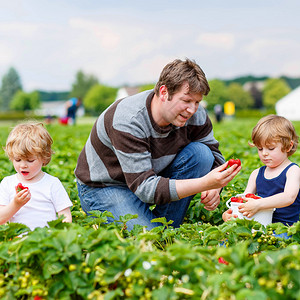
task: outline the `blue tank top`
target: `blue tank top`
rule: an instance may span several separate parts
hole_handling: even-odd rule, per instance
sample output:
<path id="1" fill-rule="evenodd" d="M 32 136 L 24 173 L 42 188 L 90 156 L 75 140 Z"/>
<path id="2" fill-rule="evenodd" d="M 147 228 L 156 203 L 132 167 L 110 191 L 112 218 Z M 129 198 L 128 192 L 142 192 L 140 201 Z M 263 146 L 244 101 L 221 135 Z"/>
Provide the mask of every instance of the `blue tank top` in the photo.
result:
<path id="1" fill-rule="evenodd" d="M 262 197 L 267 197 L 283 192 L 285 187 L 286 179 L 286 174 L 288 170 L 291 166 L 296 165 L 295 163 L 292 163 L 286 167 L 279 176 L 271 179 L 265 179 L 264 174 L 266 166 L 261 167 L 257 176 L 256 180 L 256 184 L 257 194 Z M 285 225 L 287 224 L 291 226 L 295 222 L 299 221 L 300 209 L 300 189 L 297 196 L 297 197 L 293 204 L 289 206 L 280 208 L 276 208 L 273 215 L 272 223 L 280 222 Z"/>

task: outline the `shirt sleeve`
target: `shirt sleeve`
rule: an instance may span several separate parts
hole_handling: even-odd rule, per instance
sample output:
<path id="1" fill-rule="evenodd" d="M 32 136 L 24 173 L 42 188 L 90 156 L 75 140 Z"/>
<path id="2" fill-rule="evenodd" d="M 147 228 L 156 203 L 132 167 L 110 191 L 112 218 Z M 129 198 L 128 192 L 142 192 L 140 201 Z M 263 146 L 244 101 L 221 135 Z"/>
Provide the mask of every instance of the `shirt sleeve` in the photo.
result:
<path id="1" fill-rule="evenodd" d="M 134 130 L 138 130 L 138 125 L 133 129 L 128 129 L 126 132 L 122 131 L 117 132 L 117 134 L 111 136 L 112 144 L 125 178 L 126 183 L 130 189 L 134 192 L 139 199 L 146 203 L 150 203 L 163 204 L 172 201 L 179 200 L 174 184 L 170 186 L 170 180 L 157 175 L 153 168 L 149 142 L 147 138 L 142 138 L 143 134 L 134 134 Z"/>
<path id="2" fill-rule="evenodd" d="M 6 177 L 1 181 L 0 186 L 0 205 L 8 205 L 10 202 L 9 189 L 8 182 L 6 178 Z"/>

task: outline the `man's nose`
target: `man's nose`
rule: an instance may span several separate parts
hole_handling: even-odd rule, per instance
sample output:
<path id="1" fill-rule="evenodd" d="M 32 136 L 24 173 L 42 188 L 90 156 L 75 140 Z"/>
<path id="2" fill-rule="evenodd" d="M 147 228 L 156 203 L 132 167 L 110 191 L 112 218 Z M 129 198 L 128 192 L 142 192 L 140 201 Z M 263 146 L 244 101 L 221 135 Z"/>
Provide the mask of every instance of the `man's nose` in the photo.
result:
<path id="1" fill-rule="evenodd" d="M 197 109 L 196 104 L 191 102 L 191 104 L 190 102 L 188 107 L 187 110 L 189 113 L 194 114 L 195 113 Z"/>

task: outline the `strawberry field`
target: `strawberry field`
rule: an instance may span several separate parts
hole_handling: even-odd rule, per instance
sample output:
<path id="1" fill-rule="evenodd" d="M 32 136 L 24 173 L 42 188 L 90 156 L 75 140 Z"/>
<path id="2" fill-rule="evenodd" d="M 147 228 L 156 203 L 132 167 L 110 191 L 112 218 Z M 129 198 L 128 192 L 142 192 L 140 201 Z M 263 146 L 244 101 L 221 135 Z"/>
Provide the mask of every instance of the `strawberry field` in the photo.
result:
<path id="1" fill-rule="evenodd" d="M 111 216 L 109 212 L 104 213 L 94 212 L 92 217 L 85 215 L 81 209 L 73 171 L 76 165 L 77 158 L 91 130 L 92 124 L 71 126 L 63 126 L 52 124 L 47 127 L 54 140 L 53 148 L 55 153 L 50 164 L 44 170 L 61 179 L 74 205 L 72 209 L 73 223 L 68 224 L 59 219 L 50 223 L 48 228 L 38 228 L 30 233 L 24 225 L 18 224 L 0 225 L 0 299 L 122 299 L 208 299 L 272 300 L 281 299 L 300 299 L 300 221 L 289 228 L 281 224 L 272 224 L 265 227 L 254 221 L 240 220 L 222 222 L 222 212 L 227 209 L 225 202 L 232 196 L 241 193 L 244 189 L 251 171 L 261 165 L 255 149 L 248 146 L 252 128 L 258 119 L 233 119 L 214 125 L 215 136 L 219 140 L 221 150 L 227 160 L 231 158 L 240 158 L 243 169 L 232 182 L 222 190 L 220 206 L 213 212 L 206 211 L 198 200 L 200 195 L 196 196 L 190 206 L 184 224 L 179 228 L 175 229 L 163 219 L 155 219 L 162 225 L 149 231 L 137 226 L 130 233 L 126 229 L 126 222 L 135 216 L 127 215 L 111 224 L 106 224 L 107 217 Z M 11 128 L 3 125 L 0 129 L 1 153 L 0 181 L 5 176 L 15 173 L 13 167 L 1 149 Z M 274 230 L 277 234 L 287 232 L 291 239 L 284 239 L 273 236 Z M 300 165 L 300 149 L 290 159 Z M 300 135 L 300 122 L 293 122 Z"/>

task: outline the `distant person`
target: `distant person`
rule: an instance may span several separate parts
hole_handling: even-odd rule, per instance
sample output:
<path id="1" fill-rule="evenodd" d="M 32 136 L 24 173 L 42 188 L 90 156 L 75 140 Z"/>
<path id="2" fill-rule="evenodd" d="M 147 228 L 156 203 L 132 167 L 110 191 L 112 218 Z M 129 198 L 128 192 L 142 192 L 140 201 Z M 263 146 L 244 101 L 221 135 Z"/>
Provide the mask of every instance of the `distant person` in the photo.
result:
<path id="1" fill-rule="evenodd" d="M 53 118 L 52 116 L 48 114 L 49 115 L 46 115 L 45 119 L 45 123 L 48 125 L 52 124 Z"/>
<path id="2" fill-rule="evenodd" d="M 82 103 L 81 98 L 78 98 L 74 97 L 70 99 L 66 102 L 66 115 L 68 120 L 68 124 L 75 125 L 76 123 L 76 116 L 78 108 L 80 107 Z"/>
<path id="3" fill-rule="evenodd" d="M 9 134 L 6 144 L 5 151 L 12 163 L 17 173 L 6 177 L 2 181 L 0 185 L 0 225 L 9 222 L 20 223 L 24 224 L 32 230 L 37 227 L 43 227 L 47 226 L 47 222 L 57 219 L 57 215 L 65 217 L 64 222 L 72 222 L 72 218 L 70 210 L 72 203 L 67 193 L 59 179 L 42 171 L 42 167 L 47 165 L 50 162 L 52 153 L 51 146 L 53 142 L 51 137 L 48 132 L 41 123 L 24 123 L 16 126 Z"/>
<path id="4" fill-rule="evenodd" d="M 228 164 L 223 157 L 219 149 L 219 144 L 213 135 L 212 124 L 205 109 L 200 104 L 204 95 L 208 94 L 210 89 L 207 80 L 203 71 L 195 62 L 188 59 L 184 61 L 177 59 L 165 66 L 154 89 L 142 92 L 116 101 L 102 113 L 95 123 L 87 142 L 78 159 L 75 174 L 77 178 L 79 196 L 83 210 L 87 212 L 94 210 L 111 212 L 116 219 L 127 214 L 138 215 L 137 219 L 130 220 L 127 225 L 130 231 L 136 223 L 150 229 L 162 224 L 150 222 L 153 218 L 164 217 L 168 220 L 173 220 L 172 227 L 179 227 L 182 223 L 191 200 L 196 193 L 201 193 L 201 201 L 207 210 L 215 210 L 219 204 L 221 188 L 228 184 L 241 169 L 237 164 L 227 169 Z M 157 206 L 152 210 L 148 209 L 153 204 Z"/>
<path id="5" fill-rule="evenodd" d="M 269 115 L 261 119 L 254 128 L 252 132 L 252 139 L 253 145 L 257 148 L 259 157 L 264 166 L 254 170 L 250 176 L 244 194 L 253 193 L 263 198 L 257 199 L 246 198 L 247 202 L 240 205 L 239 210 L 243 215 L 250 218 L 259 211 L 272 208 L 276 208 L 273 214 L 272 223 L 279 222 L 290 226 L 299 221 L 300 207 L 300 169 L 298 165 L 290 161 L 289 157 L 296 152 L 298 144 L 298 137 L 294 127 L 290 121 L 283 117 L 274 115 Z M 233 217 L 231 209 L 223 213 L 223 220 L 226 221 Z"/>
<path id="6" fill-rule="evenodd" d="M 219 123 L 223 120 L 222 119 L 223 115 L 222 106 L 219 104 L 217 104 L 214 106 L 214 110 L 215 118 L 218 124 Z"/>

